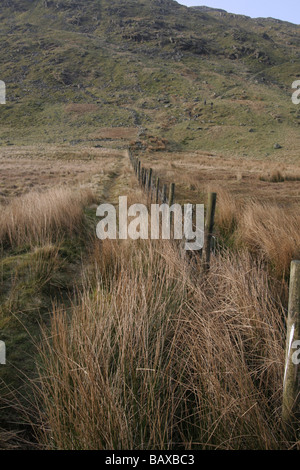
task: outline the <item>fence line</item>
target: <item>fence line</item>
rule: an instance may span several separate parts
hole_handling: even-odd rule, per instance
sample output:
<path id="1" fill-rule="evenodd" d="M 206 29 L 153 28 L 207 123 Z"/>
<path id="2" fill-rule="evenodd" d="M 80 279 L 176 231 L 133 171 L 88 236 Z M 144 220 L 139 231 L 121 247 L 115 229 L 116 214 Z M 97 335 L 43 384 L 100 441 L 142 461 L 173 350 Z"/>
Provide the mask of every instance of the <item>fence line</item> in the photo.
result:
<path id="1" fill-rule="evenodd" d="M 144 190 L 147 196 L 148 203 L 153 201 L 153 194 L 155 194 L 155 203 L 168 203 L 171 207 L 175 201 L 175 183 L 171 182 L 169 186 L 169 192 L 166 184 L 161 185 L 161 180 L 159 176 L 154 173 L 152 168 L 148 169 L 142 166 L 140 159 L 134 155 L 132 151 L 128 149 L 129 158 L 142 190 Z M 201 260 L 203 273 L 208 272 L 210 268 L 210 261 L 214 236 L 213 237 L 214 220 L 217 196 L 216 193 L 208 193 L 208 201 L 205 222 L 204 247 L 199 253 Z M 170 221 L 172 227 L 172 213 L 170 213 L 171 220 Z"/>

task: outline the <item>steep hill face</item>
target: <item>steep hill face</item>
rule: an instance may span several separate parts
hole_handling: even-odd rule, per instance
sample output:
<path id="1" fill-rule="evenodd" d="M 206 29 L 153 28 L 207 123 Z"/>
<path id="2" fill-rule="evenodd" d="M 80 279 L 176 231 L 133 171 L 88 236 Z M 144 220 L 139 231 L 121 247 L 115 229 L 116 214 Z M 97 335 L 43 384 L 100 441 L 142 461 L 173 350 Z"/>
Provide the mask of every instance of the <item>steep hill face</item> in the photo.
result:
<path id="1" fill-rule="evenodd" d="M 252 153 L 262 157 L 269 154 L 297 156 L 300 145 L 299 138 L 300 109 L 291 102 L 291 84 L 300 74 L 300 26 L 271 19 L 253 19 L 220 11 L 184 7 L 171 0 L 3 0 L 0 9 L 1 40 L 0 59 L 0 79 L 7 83 L 7 105 L 0 108 L 0 145 L 25 144 L 41 142 L 101 143 L 97 135 L 98 128 L 115 127 L 135 127 L 170 140 L 170 148 L 192 149 L 196 148 L 240 154 Z M 275 150 L 273 145 L 278 142 L 283 149 Z"/>

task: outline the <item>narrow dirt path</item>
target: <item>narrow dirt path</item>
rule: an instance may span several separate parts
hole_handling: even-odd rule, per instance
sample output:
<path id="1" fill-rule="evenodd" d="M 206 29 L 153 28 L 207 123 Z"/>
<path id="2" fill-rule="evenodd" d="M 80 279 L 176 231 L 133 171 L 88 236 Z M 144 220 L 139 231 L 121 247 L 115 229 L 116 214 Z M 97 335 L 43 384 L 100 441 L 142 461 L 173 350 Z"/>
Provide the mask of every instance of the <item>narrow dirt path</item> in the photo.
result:
<path id="1" fill-rule="evenodd" d="M 112 170 L 108 172 L 103 183 L 102 192 L 102 201 L 113 204 L 117 204 L 119 196 L 127 195 L 130 190 L 130 186 L 129 181 L 133 175 L 127 150 L 123 150 L 119 157 L 117 158 L 114 166 Z"/>

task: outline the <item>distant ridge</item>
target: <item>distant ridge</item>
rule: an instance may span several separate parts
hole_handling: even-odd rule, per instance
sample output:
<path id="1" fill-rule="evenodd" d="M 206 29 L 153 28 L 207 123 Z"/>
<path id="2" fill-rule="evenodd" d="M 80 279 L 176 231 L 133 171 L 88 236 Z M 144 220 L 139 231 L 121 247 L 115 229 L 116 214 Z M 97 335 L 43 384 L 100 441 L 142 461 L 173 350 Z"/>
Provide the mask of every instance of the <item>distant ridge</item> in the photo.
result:
<path id="1" fill-rule="evenodd" d="M 209 12 L 215 12 L 228 13 L 227 11 L 223 9 L 213 8 L 205 6 L 193 6 L 189 8 L 196 9 L 199 11 L 204 13 Z"/>

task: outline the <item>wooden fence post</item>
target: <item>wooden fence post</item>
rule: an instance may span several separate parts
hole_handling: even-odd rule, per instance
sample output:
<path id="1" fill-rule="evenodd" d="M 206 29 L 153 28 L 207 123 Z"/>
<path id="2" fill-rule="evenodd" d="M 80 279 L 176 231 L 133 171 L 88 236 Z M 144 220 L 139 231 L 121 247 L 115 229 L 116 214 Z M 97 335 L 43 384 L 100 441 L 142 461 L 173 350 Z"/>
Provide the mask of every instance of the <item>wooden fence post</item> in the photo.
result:
<path id="1" fill-rule="evenodd" d="M 203 270 L 208 271 L 210 267 L 211 246 L 213 229 L 214 227 L 214 220 L 216 204 L 217 197 L 217 193 L 209 193 L 208 198 L 206 214 L 205 229 L 205 238 L 203 250 L 204 254 L 203 263 Z"/>
<path id="2" fill-rule="evenodd" d="M 169 206 L 172 206 L 174 202 L 175 185 L 175 183 L 171 183 L 169 189 Z"/>
<path id="3" fill-rule="evenodd" d="M 148 188 L 149 172 L 149 170 L 147 169 L 145 169 L 145 182 L 144 187 L 145 185 L 145 190 L 147 193 Z"/>
<path id="4" fill-rule="evenodd" d="M 296 428 L 296 425 L 300 426 L 299 420 L 300 416 L 300 354 L 295 352 L 300 348 L 300 261 L 294 261 L 291 262 L 289 293 L 289 302 L 288 309 L 287 330 L 286 349 L 285 366 L 283 390 L 282 420 L 287 429 L 291 431 Z"/>
<path id="5" fill-rule="evenodd" d="M 148 181 L 148 190 L 150 193 L 151 189 L 152 179 L 152 175 L 153 171 L 151 167 L 149 170 Z"/>
<path id="6" fill-rule="evenodd" d="M 154 203 L 158 204 L 159 202 L 159 193 L 160 179 L 161 178 L 157 177 L 156 182 L 156 202 Z"/>
<path id="7" fill-rule="evenodd" d="M 172 206 L 174 202 L 175 184 L 176 183 L 171 183 L 169 189 L 169 207 L 171 207 Z M 173 221 L 173 212 L 170 212 L 170 223 L 171 233 L 173 237 L 173 231 L 172 227 Z"/>
<path id="8" fill-rule="evenodd" d="M 138 161 L 137 174 L 139 183 L 140 183 L 141 173 L 141 163 L 139 159 Z"/>
<path id="9" fill-rule="evenodd" d="M 142 188 L 144 184 L 144 176 L 145 170 L 143 166 L 141 169 L 141 184 Z"/>
<path id="10" fill-rule="evenodd" d="M 166 193 L 167 195 L 167 188 L 166 184 L 164 184 L 162 190 L 162 203 L 166 203 L 167 198 Z"/>

